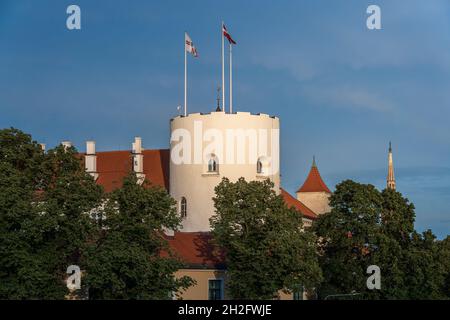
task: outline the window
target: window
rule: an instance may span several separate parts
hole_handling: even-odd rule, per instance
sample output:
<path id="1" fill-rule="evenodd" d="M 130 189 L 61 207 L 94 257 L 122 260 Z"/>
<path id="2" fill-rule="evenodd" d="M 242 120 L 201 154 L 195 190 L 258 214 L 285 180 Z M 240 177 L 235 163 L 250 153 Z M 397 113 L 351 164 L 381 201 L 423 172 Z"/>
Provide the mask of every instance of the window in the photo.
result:
<path id="1" fill-rule="evenodd" d="M 186 218 L 187 216 L 187 201 L 185 197 L 183 197 L 181 198 L 180 209 L 180 214 L 182 218 Z"/>
<path id="2" fill-rule="evenodd" d="M 262 173 L 263 169 L 262 171 L 263 167 L 262 163 L 259 159 L 257 162 L 257 172 L 258 174 L 262 174 L 263 172 Z"/>
<path id="3" fill-rule="evenodd" d="M 300 286 L 298 289 L 293 292 L 293 300 L 303 300 L 303 290 L 304 292 L 303 286 Z"/>
<path id="4" fill-rule="evenodd" d="M 218 176 L 219 174 L 219 166 L 220 164 L 219 159 L 215 154 L 211 153 L 212 154 L 205 154 L 203 160 L 203 175 L 208 176 Z"/>
<path id="5" fill-rule="evenodd" d="M 296 290 L 293 294 L 293 300 L 303 300 L 303 292 L 297 291 Z"/>
<path id="6" fill-rule="evenodd" d="M 223 300 L 223 280 L 221 279 L 210 279 L 208 283 L 208 299 L 211 300 Z"/>
<path id="7" fill-rule="evenodd" d="M 208 164 L 208 172 L 218 172 L 218 167 L 217 158 L 214 156 L 213 156 L 209 159 Z"/>
<path id="8" fill-rule="evenodd" d="M 257 171 L 256 169 L 258 175 L 267 176 L 269 172 L 270 165 L 270 161 L 268 157 L 264 156 L 258 158 L 256 166 Z"/>

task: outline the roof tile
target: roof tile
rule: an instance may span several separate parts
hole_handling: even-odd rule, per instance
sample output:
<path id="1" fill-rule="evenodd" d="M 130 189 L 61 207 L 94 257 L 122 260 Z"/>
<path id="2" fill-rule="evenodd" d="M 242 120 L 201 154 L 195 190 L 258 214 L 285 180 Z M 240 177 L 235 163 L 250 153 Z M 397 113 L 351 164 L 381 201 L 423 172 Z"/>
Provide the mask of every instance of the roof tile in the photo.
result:
<path id="1" fill-rule="evenodd" d="M 106 192 L 110 192 L 122 186 L 123 180 L 132 170 L 132 155 L 131 151 L 110 151 L 106 152 L 97 152 L 97 171 L 99 175 L 97 180 L 97 184 L 102 185 Z M 152 184 L 161 186 L 168 190 L 169 190 L 169 169 L 170 151 L 167 149 L 157 149 L 153 150 L 143 150 L 144 160 L 143 169 L 147 180 L 149 180 Z"/>
<path id="2" fill-rule="evenodd" d="M 167 236 L 168 243 L 173 252 L 189 267 L 194 268 L 209 268 L 220 269 L 224 268 L 225 262 L 223 251 L 217 249 L 217 247 L 213 244 L 211 232 L 177 232 L 172 236 Z"/>
<path id="3" fill-rule="evenodd" d="M 289 207 L 293 207 L 301 213 L 305 217 L 311 219 L 316 219 L 317 215 L 310 209 L 304 204 L 300 201 L 296 199 L 286 191 L 282 188 L 281 189 L 281 194 L 285 202 L 288 206 Z"/>
<path id="4" fill-rule="evenodd" d="M 321 177 L 321 176 L 317 167 L 317 166 L 313 165 L 303 185 L 299 188 L 297 192 L 324 192 L 331 193 L 331 192 Z"/>

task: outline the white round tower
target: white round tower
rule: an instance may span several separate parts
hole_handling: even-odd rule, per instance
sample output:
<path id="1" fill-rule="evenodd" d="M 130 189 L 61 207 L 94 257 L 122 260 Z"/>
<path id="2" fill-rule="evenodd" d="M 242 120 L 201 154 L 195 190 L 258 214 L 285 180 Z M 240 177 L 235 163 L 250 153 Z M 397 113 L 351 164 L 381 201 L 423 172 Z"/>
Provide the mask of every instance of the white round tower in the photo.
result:
<path id="1" fill-rule="evenodd" d="M 209 114 L 194 113 L 187 116 L 179 116 L 171 120 L 171 127 L 170 194 L 178 202 L 178 210 L 183 219 L 182 232 L 197 232 L 210 230 L 209 218 L 214 214 L 214 207 L 212 199 L 215 195 L 214 189 L 224 176 L 234 181 L 242 177 L 248 181 L 270 179 L 274 184 L 274 189 L 278 194 L 280 190 L 279 119 L 265 114 L 251 114 L 247 112 L 240 112 L 229 114 L 222 112 L 213 112 Z"/>

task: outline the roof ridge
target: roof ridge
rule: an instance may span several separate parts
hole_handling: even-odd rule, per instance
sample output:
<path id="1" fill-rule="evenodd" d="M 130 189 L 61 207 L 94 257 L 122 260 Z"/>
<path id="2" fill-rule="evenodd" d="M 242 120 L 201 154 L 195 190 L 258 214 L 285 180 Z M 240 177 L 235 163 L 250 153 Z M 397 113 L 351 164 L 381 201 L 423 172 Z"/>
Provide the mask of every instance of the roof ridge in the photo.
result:
<path id="1" fill-rule="evenodd" d="M 111 150 L 101 151 L 97 151 L 96 154 L 103 153 L 119 153 L 117 152 L 126 153 L 132 153 L 132 150 L 130 149 L 127 149 L 123 150 Z M 147 149 L 143 148 L 142 152 L 155 151 L 170 151 L 170 149 L 168 148 L 163 148 Z M 84 155 L 87 153 L 83 152 L 81 153 L 78 154 Z"/>

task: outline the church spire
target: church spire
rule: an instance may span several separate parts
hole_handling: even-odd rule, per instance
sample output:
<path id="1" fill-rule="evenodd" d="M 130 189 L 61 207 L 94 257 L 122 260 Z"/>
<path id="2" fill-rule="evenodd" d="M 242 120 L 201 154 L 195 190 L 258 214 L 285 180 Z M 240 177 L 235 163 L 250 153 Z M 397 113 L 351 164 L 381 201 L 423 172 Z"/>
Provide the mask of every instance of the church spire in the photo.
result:
<path id="1" fill-rule="evenodd" d="M 392 146 L 390 141 L 389 145 L 388 162 L 388 169 L 387 184 L 387 188 L 390 189 L 395 190 L 396 188 L 396 183 L 394 173 L 394 169 L 392 151 Z"/>

